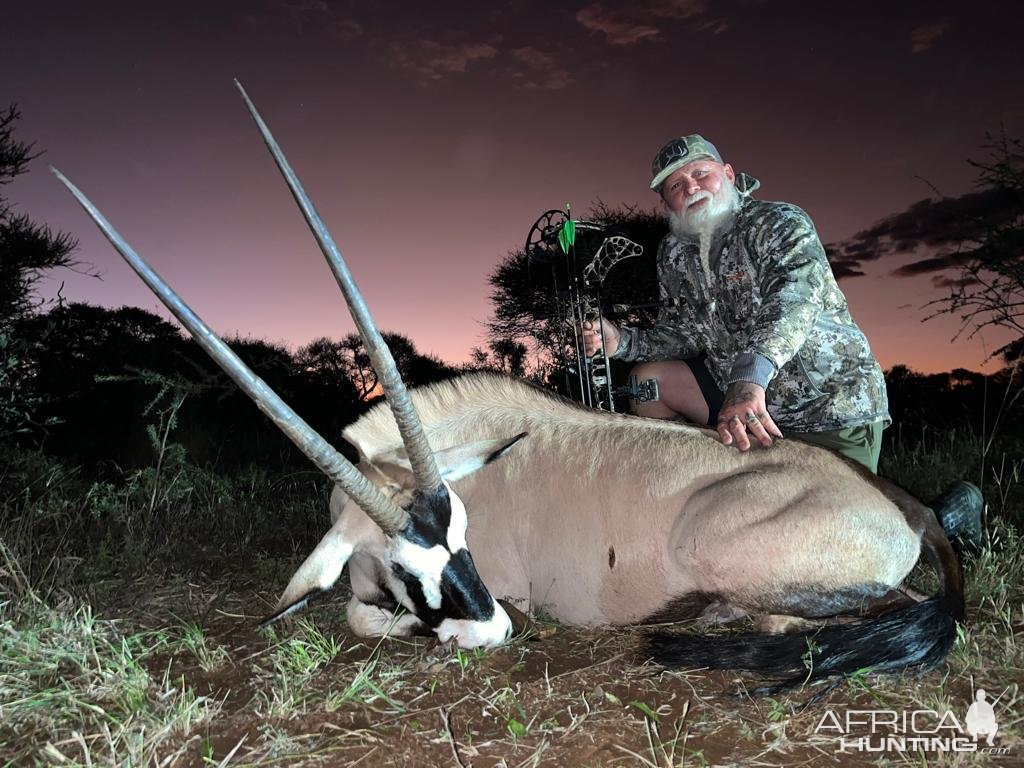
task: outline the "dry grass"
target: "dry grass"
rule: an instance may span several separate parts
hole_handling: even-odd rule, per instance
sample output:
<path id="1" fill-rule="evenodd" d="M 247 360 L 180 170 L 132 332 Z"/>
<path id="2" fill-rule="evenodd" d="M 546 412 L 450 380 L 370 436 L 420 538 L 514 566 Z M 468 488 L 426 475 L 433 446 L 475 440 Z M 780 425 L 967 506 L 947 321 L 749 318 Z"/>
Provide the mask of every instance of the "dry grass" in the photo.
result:
<path id="1" fill-rule="evenodd" d="M 221 704 L 212 697 L 197 695 L 186 679 L 154 661 L 175 651 L 181 641 L 159 628 L 128 632 L 117 622 L 98 618 L 90 605 L 65 596 L 41 596 L 32 589 L 6 547 L 0 542 L 0 573 L 5 588 L 0 591 L 0 744 L 7 765 L 46 763 L 66 765 L 147 765 L 185 754 L 195 740 L 194 731 L 218 712 Z"/>
<path id="2" fill-rule="evenodd" d="M 1003 757 L 902 755 L 835 755 L 836 739 L 814 731 L 825 708 L 951 709 L 962 716 L 977 686 L 1000 694 L 1000 745 L 1021 754 L 1024 605 L 1024 559 L 1016 533 L 1003 526 L 990 550 L 969 567 L 971 617 L 946 665 L 924 677 L 862 676 L 846 682 L 806 709 L 802 706 L 818 689 L 805 690 L 783 699 L 752 699 L 742 694 L 751 681 L 735 675 L 667 672 L 643 663 L 631 631 L 584 631 L 546 625 L 542 639 L 516 641 L 491 653 L 460 651 L 427 638 L 366 643 L 347 634 L 340 613 L 340 599 L 275 632 L 257 632 L 256 619 L 271 599 L 267 584 L 167 584 L 154 579 L 128 584 L 107 581 L 88 603 L 52 594 L 45 599 L 20 585 L 16 564 L 6 561 L 0 649 L 0 764 L 85 766 L 455 765 L 688 766 L 727 765 L 1004 765 Z"/>
<path id="3" fill-rule="evenodd" d="M 969 619 L 945 665 L 925 676 L 857 676 L 826 692 L 813 687 L 779 699 L 749 697 L 755 681 L 735 674 L 666 671 L 646 663 L 634 632 L 622 629 L 585 631 L 552 625 L 489 653 L 461 651 L 431 639 L 366 641 L 350 636 L 343 620 L 344 593 L 290 625 L 261 633 L 254 628 L 319 530 L 307 520 L 322 518 L 322 486 L 300 479 L 282 522 L 270 501 L 284 492 L 274 478 L 250 478 L 207 494 L 189 490 L 198 538 L 219 549 L 221 533 L 230 539 L 238 554 L 187 572 L 111 577 L 111 564 L 135 563 L 119 546 L 133 504 L 129 493 L 113 488 L 110 505 L 95 507 L 96 485 L 74 485 L 55 464 L 0 470 L 11 493 L 0 502 L 0 766 L 403 766 L 631 766 L 1010 765 L 1021 761 L 1024 711 L 1024 543 L 1014 527 L 997 521 L 1014 517 L 1020 466 L 1011 462 L 1002 473 L 988 467 L 989 497 L 999 505 L 990 546 L 967 567 Z M 998 697 L 999 745 L 1011 749 L 1008 756 L 907 753 L 837 754 L 835 737 L 814 731 L 826 709 L 950 709 L 961 718 L 979 686 Z M 946 453 L 895 450 L 905 482 L 924 498 L 963 467 L 960 443 L 948 439 Z M 154 539 L 135 543 L 150 561 L 195 545 L 170 539 L 153 518 Z M 254 544 L 274 530 L 295 531 L 296 539 L 274 555 Z M 916 586 L 931 592 L 935 579 L 923 569 Z M 85 538 L 99 526 L 103 538 Z M 222 519 L 237 506 L 237 518 Z"/>

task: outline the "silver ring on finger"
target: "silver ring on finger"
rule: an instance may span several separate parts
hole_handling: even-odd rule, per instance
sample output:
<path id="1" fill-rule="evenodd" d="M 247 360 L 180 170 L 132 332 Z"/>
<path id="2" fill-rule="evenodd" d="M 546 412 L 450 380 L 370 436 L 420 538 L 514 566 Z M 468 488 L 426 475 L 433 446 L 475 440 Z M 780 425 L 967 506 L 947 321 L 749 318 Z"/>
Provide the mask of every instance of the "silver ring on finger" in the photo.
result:
<path id="1" fill-rule="evenodd" d="M 749 424 L 757 423 L 761 421 L 756 414 L 752 412 L 748 412 L 745 420 Z"/>

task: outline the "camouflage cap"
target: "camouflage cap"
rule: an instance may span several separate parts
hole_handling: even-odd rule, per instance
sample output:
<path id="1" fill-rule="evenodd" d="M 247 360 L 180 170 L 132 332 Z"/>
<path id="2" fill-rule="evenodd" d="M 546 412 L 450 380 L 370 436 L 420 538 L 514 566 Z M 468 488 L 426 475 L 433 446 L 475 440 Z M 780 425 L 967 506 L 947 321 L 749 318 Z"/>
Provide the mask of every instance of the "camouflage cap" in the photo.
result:
<path id="1" fill-rule="evenodd" d="M 652 163 L 652 174 L 653 178 L 650 184 L 651 190 L 657 190 L 667 177 L 687 163 L 702 159 L 711 159 L 721 163 L 722 159 L 720 154 L 713 144 L 697 134 L 693 134 L 672 140 L 665 144 L 657 154 Z"/>

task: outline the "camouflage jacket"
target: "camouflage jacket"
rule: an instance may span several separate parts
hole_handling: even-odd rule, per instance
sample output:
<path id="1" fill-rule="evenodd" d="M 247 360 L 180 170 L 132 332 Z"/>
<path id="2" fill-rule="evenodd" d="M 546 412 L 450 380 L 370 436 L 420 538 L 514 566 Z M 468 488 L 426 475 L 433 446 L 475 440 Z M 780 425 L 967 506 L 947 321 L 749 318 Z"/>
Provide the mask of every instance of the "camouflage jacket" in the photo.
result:
<path id="1" fill-rule="evenodd" d="M 624 328 L 614 358 L 626 360 L 683 359 L 706 353 L 706 366 L 722 391 L 733 381 L 753 381 L 765 387 L 768 410 L 781 429 L 802 432 L 833 430 L 883 420 L 890 423 L 884 377 L 866 339 L 850 315 L 846 300 L 835 280 L 812 222 L 802 209 L 786 203 L 760 201 L 749 197 L 759 183 L 743 173 L 737 179 L 742 203 L 731 224 L 721 226 L 709 246 L 707 271 L 702 267 L 698 240 L 668 235 L 661 241 L 656 259 L 662 300 L 666 301 L 653 328 L 646 330 Z"/>

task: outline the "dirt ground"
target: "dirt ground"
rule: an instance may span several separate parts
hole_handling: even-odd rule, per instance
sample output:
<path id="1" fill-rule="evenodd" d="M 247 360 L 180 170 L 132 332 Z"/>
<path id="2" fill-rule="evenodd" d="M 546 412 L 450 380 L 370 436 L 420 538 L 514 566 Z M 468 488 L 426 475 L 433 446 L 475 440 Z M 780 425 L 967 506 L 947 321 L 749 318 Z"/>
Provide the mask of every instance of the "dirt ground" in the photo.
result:
<path id="1" fill-rule="evenodd" d="M 241 577 L 213 582 L 195 578 L 174 583 L 153 579 L 130 583 L 106 582 L 91 589 L 95 612 L 117 620 L 120 632 L 159 630 L 174 636 L 181 626 L 192 626 L 192 646 L 150 656 L 144 663 L 153 676 L 167 675 L 220 704 L 216 716 L 166 743 L 167 765 L 426 766 L 691 766 L 1015 765 L 1024 752 L 1016 726 L 1005 728 L 998 746 L 1010 749 L 1003 755 L 839 751 L 835 732 L 814 732 L 828 709 L 840 714 L 853 709 L 950 709 L 962 716 L 979 684 L 1018 697 L 1021 680 L 984 680 L 947 664 L 922 677 L 865 677 L 822 693 L 821 685 L 775 699 L 746 695 L 757 681 L 735 674 L 667 671 L 645 662 L 638 633 L 620 629 L 586 630 L 538 624 L 534 636 L 490 652 L 463 652 L 429 638 L 367 642 L 349 634 L 343 620 L 344 590 L 306 613 L 300 621 L 271 632 L 256 628 L 273 599 L 267 584 Z"/>

